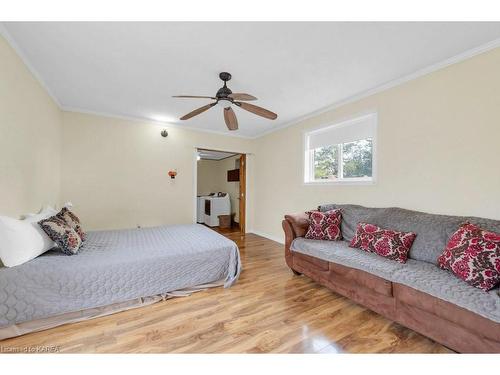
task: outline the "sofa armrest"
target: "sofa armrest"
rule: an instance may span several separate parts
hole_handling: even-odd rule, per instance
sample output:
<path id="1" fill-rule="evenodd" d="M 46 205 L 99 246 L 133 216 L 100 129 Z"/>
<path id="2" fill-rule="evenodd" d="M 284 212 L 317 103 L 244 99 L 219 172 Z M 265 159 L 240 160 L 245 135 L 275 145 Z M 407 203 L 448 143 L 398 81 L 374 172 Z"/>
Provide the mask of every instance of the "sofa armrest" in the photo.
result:
<path id="1" fill-rule="evenodd" d="M 309 225 L 309 219 L 308 214 L 304 213 L 299 213 L 286 215 L 282 222 L 282 226 L 285 234 L 285 259 L 288 266 L 296 273 L 297 273 L 293 268 L 293 257 L 290 248 L 292 242 L 295 238 L 299 237 L 303 237 L 307 232 Z"/>
<path id="2" fill-rule="evenodd" d="M 309 225 L 309 215 L 304 212 L 299 213 L 285 215 L 285 220 L 290 224 L 293 231 L 294 237 L 292 238 L 300 237 L 304 237 L 307 232 Z"/>

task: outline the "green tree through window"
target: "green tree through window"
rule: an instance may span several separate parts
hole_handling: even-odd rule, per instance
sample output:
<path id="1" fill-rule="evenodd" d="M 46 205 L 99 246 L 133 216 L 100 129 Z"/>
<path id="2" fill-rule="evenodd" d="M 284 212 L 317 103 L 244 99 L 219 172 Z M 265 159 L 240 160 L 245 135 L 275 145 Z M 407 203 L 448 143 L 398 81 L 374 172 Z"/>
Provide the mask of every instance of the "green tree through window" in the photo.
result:
<path id="1" fill-rule="evenodd" d="M 372 139 L 367 139 L 363 140 L 342 144 L 343 177 L 345 178 L 372 177 Z"/>
<path id="2" fill-rule="evenodd" d="M 372 159 L 373 151 L 371 138 L 347 143 L 340 145 L 326 146 L 314 149 L 314 157 L 313 162 L 314 170 L 314 179 L 318 180 L 344 178 L 355 178 L 372 177 Z M 342 176 L 339 176 L 339 160 L 342 159 Z M 338 154 L 340 149 L 342 153 L 341 159 Z"/>
<path id="3" fill-rule="evenodd" d="M 314 150 L 314 179 L 333 179 L 337 178 L 338 174 L 338 149 L 336 145 L 332 145 L 318 148 Z"/>

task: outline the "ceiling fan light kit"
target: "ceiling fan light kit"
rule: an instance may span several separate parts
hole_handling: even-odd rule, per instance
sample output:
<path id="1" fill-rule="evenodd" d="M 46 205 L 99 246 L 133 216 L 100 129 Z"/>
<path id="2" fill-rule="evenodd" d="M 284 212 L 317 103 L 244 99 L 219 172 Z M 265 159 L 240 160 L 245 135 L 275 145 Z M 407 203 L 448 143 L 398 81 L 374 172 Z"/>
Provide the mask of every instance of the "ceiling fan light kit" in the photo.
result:
<path id="1" fill-rule="evenodd" d="M 223 109 L 228 108 L 230 108 L 232 106 L 232 102 L 229 100 L 223 99 L 221 99 L 217 101 L 217 105 L 223 108 Z"/>
<path id="2" fill-rule="evenodd" d="M 187 120 L 206 111 L 216 105 L 222 108 L 225 122 L 228 129 L 232 131 L 238 129 L 238 122 L 233 107 L 238 107 L 257 115 L 274 121 L 278 116 L 274 113 L 261 107 L 244 102 L 249 101 L 257 100 L 257 98 L 249 94 L 243 93 L 234 93 L 227 87 L 227 83 L 232 77 L 230 73 L 226 72 L 220 72 L 219 77 L 225 84 L 219 89 L 214 97 L 206 96 L 180 95 L 172 97 L 179 98 L 199 98 L 215 100 L 216 101 L 199 108 L 181 117 L 180 120 Z"/>

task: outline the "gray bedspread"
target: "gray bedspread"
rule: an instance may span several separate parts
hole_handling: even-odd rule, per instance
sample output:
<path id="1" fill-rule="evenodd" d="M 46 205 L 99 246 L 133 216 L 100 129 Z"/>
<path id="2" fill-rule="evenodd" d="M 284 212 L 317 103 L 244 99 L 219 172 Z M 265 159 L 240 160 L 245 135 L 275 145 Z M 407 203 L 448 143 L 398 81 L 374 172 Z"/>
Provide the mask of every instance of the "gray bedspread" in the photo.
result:
<path id="1" fill-rule="evenodd" d="M 68 256 L 55 251 L 51 251 L 25 264 L 10 268 L 0 268 L 0 328 L 19 323 L 85 309 L 108 305 L 141 297 L 157 295 L 176 290 L 221 280 L 225 280 L 224 286 L 229 287 L 237 281 L 241 268 L 238 246 L 234 242 L 201 225 L 179 225 L 139 229 L 89 232 L 87 239 L 79 253 L 73 256 Z"/>

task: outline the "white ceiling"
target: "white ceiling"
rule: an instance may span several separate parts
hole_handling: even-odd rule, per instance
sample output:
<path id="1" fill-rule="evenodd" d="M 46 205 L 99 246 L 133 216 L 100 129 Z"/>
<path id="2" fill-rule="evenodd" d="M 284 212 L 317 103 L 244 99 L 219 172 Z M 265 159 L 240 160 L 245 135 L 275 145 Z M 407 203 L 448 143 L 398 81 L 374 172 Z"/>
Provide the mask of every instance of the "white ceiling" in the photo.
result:
<path id="1" fill-rule="evenodd" d="M 217 75 L 221 71 L 228 71 L 234 76 L 228 85 L 234 92 L 246 92 L 259 98 L 256 104 L 278 113 L 279 117 L 273 122 L 236 108 L 240 128 L 234 135 L 254 137 L 357 94 L 430 66 L 496 39 L 500 38 L 500 23 L 350 23 L 346 22 L 312 23 L 182 23 L 160 22 L 156 23 L 90 22 L 82 23 L 22 22 L 18 23 L 3 23 L 7 36 L 64 109 L 77 110 L 129 117 L 172 122 L 197 129 L 229 133 L 224 124 L 221 108 L 216 107 L 188 121 L 177 121 L 179 117 L 208 102 L 202 99 L 175 99 L 170 96 L 178 94 L 213 95 L 222 84 Z"/>

